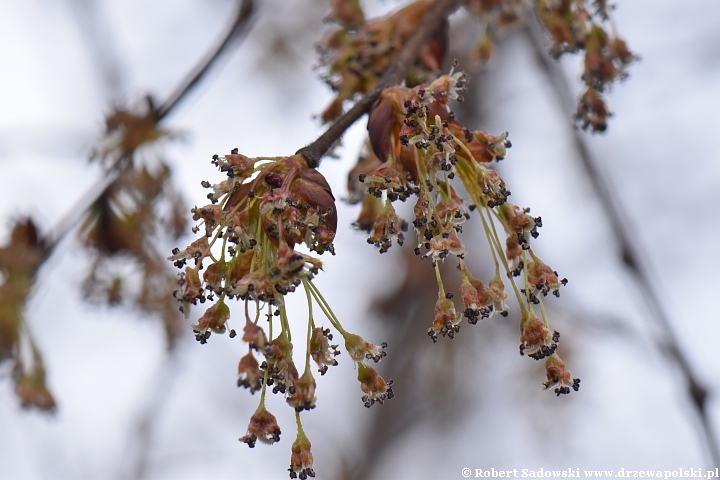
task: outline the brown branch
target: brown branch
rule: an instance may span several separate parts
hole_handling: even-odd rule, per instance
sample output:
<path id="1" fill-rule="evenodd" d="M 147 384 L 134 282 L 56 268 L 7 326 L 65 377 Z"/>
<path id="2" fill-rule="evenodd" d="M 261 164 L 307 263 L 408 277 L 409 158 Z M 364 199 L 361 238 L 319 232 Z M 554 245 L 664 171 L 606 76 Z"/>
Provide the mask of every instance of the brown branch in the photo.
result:
<path id="1" fill-rule="evenodd" d="M 647 306 L 652 318 L 662 331 L 662 338 L 654 338 L 658 349 L 668 355 L 678 367 L 686 381 L 688 395 L 701 423 L 705 441 L 713 466 L 720 464 L 720 452 L 716 435 L 710 421 L 707 406 L 708 391 L 694 373 L 687 355 L 681 347 L 668 315 L 663 306 L 653 285 L 647 261 L 640 253 L 645 250 L 640 247 L 638 237 L 632 234 L 629 227 L 630 223 L 624 214 L 626 210 L 612 186 L 603 176 L 583 136 L 577 128 L 572 128 L 574 145 L 578 154 L 577 159 L 581 162 L 605 213 L 619 248 L 619 256 L 628 269 Z M 574 101 L 572 92 L 566 77 L 558 64 L 550 58 L 544 46 L 543 34 L 538 24 L 531 24 L 525 31 L 542 71 L 547 77 L 563 109 L 568 113 L 574 111 Z"/>
<path id="2" fill-rule="evenodd" d="M 311 168 L 318 168 L 322 158 L 332 146 L 345 132 L 350 126 L 369 110 L 385 88 L 401 83 L 419 55 L 422 48 L 441 24 L 456 8 L 458 0 L 436 0 L 428 11 L 417 29 L 405 44 L 379 81 L 377 85 L 364 95 L 346 112 L 333 122 L 323 134 L 310 144 L 298 150 L 296 154 L 304 156 Z"/>

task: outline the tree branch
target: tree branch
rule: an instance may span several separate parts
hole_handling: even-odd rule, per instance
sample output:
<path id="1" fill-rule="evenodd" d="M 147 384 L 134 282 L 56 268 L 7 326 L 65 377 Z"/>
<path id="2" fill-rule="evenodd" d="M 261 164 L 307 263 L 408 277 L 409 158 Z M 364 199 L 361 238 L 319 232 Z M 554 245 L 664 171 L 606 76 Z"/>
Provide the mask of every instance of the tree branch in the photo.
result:
<path id="1" fill-rule="evenodd" d="M 248 30 L 254 7 L 253 0 L 243 0 L 239 6 L 234 20 L 230 27 L 217 44 L 207 53 L 178 86 L 174 92 L 157 108 L 156 112 L 157 120 L 160 121 L 170 112 L 203 77 L 209 70 L 212 65 L 226 52 L 232 43 L 241 39 Z"/>
<path id="2" fill-rule="evenodd" d="M 336 141 L 341 137 L 350 126 L 369 110 L 385 88 L 401 83 L 419 55 L 422 48 L 440 25 L 456 8 L 458 0 L 436 0 L 428 11 L 417 29 L 405 44 L 379 81 L 377 85 L 364 95 L 346 112 L 331 124 L 325 132 L 313 142 L 297 151 L 296 154 L 304 156 L 311 168 L 318 168 L 322 158 Z"/>
<path id="3" fill-rule="evenodd" d="M 620 198 L 609 183 L 603 176 L 583 136 L 577 128 L 573 128 L 574 145 L 578 154 L 577 158 L 581 163 L 601 204 L 619 248 L 619 256 L 628 269 L 647 306 L 652 318 L 662 331 L 662 338 L 654 338 L 658 349 L 668 355 L 677 365 L 686 381 L 688 395 L 701 423 L 707 448 L 711 457 L 713 466 L 720 464 L 720 452 L 716 435 L 708 417 L 707 402 L 708 391 L 695 375 L 686 354 L 681 347 L 668 315 L 662 305 L 654 287 L 649 272 L 648 263 L 641 254 L 644 249 L 640 247 L 638 237 L 631 234 Z M 540 26 L 531 23 L 525 30 L 529 42 L 533 48 L 542 71 L 547 77 L 563 109 L 569 113 L 574 110 L 574 99 L 566 77 L 558 64 L 547 54 Z"/>

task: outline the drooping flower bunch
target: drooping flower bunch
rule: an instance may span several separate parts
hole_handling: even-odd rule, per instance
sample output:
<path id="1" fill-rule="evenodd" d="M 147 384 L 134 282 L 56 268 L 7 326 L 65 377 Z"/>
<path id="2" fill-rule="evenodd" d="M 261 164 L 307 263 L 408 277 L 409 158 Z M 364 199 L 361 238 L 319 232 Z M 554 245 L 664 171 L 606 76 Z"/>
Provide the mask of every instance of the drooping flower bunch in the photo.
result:
<path id="1" fill-rule="evenodd" d="M 427 29 L 428 41 L 421 47 L 410 70 L 402 70 L 406 86 L 385 88 L 372 108 L 368 121 L 368 149 L 349 176 L 350 202 L 363 202 L 356 227 L 369 233 L 368 242 L 384 253 L 395 243 L 402 244 L 412 224 L 416 254 L 434 267 L 439 290 L 429 335 L 433 341 L 458 335 L 463 318 L 471 325 L 497 314 L 508 316 L 508 294 L 514 296 L 520 309 L 520 354 L 545 362 L 547 381 L 542 385 L 560 395 L 579 390 L 580 379 L 573 378 L 556 352 L 561 335 L 550 327 L 543 302 L 568 282 L 539 258 L 531 245 L 543 220 L 509 201 L 510 191 L 491 163 L 503 159 L 511 145 L 507 133 L 496 135 L 466 128 L 453 114 L 449 101 L 461 101 L 469 78 L 461 72 L 438 76 L 447 48 L 447 16 L 459 3 L 479 17 L 484 29 L 475 56 L 485 61 L 492 50 L 491 32 L 523 21 L 533 8 L 529 0 L 468 0 L 447 4 L 440 22 Z M 291 448 L 291 478 L 314 476 L 310 444 L 300 420 L 300 412 L 316 407 L 316 382 L 309 364 L 314 361 L 321 376 L 337 363 L 338 345 L 333 343 L 333 335 L 340 334 L 349 357 L 355 362 L 364 405 L 368 407 L 393 397 L 392 381 L 385 381 L 370 364 L 384 357 L 386 344 L 375 345 L 344 329 L 313 281 L 323 264 L 314 254 L 335 253 L 333 243 L 338 221 L 333 194 L 323 175 L 316 170 L 321 154 L 310 163 L 303 155 L 249 158 L 234 149 L 230 154 L 213 157 L 213 163 L 228 177 L 219 183 L 203 182 L 210 204 L 192 209 L 195 233 L 203 233 L 185 249 L 175 249 L 170 258 L 181 271 L 175 296 L 187 316 L 190 305 L 211 303 L 193 326 L 198 342 L 207 343 L 212 333 L 236 335 L 227 301 L 235 298 L 244 304 L 242 338 L 249 350 L 239 361 L 238 385 L 260 394 L 260 402 L 241 441 L 253 448 L 257 441 L 271 444 L 280 440 L 280 428 L 264 402 L 269 388 L 296 411 L 297 437 Z M 435 3 L 430 0 L 417 0 L 385 17 L 367 21 L 358 0 L 331 0 L 333 20 L 340 25 L 319 46 L 322 75 L 337 96 L 321 115 L 326 123 L 342 115 L 344 103 L 375 88 Z M 588 0 L 537 0 L 534 8 L 554 39 L 553 54 L 586 51 L 584 82 L 589 86 L 577 115 L 583 127 L 601 131 L 609 114 L 600 95 L 615 79 L 624 77 L 623 68 L 634 59 L 622 42 L 604 30 L 608 10 L 604 2 L 593 2 L 596 8 L 591 15 Z M 465 221 L 478 214 L 494 260 L 495 274 L 485 282 L 474 277 L 465 261 L 466 247 L 460 238 Z M 308 315 L 303 374 L 295 366 L 289 316 L 284 297 L 301 287 L 306 294 Z M 457 259 L 461 280 L 458 299 L 446 289 L 438 264 L 452 257 Z M 407 223 L 395 210 L 395 201 L 414 200 L 413 219 Z M 319 307 L 336 332 L 316 323 L 312 308 Z"/>
<path id="2" fill-rule="evenodd" d="M 236 337 L 236 329 L 230 329 L 230 309 L 226 302 L 235 298 L 244 304 L 244 319 L 237 325 L 242 327 L 242 341 L 247 343 L 248 353 L 239 360 L 238 385 L 253 392 L 260 391 L 260 403 L 241 441 L 253 448 L 258 441 L 272 444 L 280 439 L 280 429 L 274 416 L 265 408 L 265 397 L 268 389 L 284 397 L 287 404 L 296 411 L 298 437 L 292 447 L 290 474 L 292 478 L 313 476 L 311 447 L 300 422 L 300 412 L 316 408 L 316 383 L 311 366 L 311 358 L 322 375 L 339 362 L 335 359 L 340 353 L 331 330 L 317 323 L 312 308 L 318 306 L 332 326 L 343 338 L 345 350 L 356 365 L 364 404 L 368 407 L 393 397 L 392 381 L 385 381 L 368 362 L 378 362 L 385 354 L 386 344 L 375 345 L 344 329 L 313 281 L 323 265 L 317 257 L 297 250 L 301 245 L 318 254 L 334 251 L 333 242 L 337 226 L 335 199 L 323 175 L 315 169 L 309 167 L 305 158 L 299 155 L 270 158 L 249 158 L 233 150 L 230 154 L 213 156 L 213 162 L 228 178 L 216 184 L 202 183 L 209 191 L 210 204 L 192 209 L 193 219 L 198 222 L 193 231 L 202 235 L 183 250 L 175 249 L 170 259 L 181 270 L 178 290 L 174 293 L 187 315 L 191 304 L 212 303 L 193 326 L 197 341 L 206 344 L 212 333 L 224 333 L 229 329 L 229 336 Z M 301 375 L 293 359 L 293 341 L 284 297 L 301 286 L 305 290 L 308 305 L 307 334 L 300 344 L 305 350 L 305 366 Z"/>
<path id="3" fill-rule="evenodd" d="M 537 360 L 546 359 L 547 387 L 559 385 L 554 392 L 560 395 L 579 388 L 579 380 L 570 378 L 556 352 L 560 335 L 549 326 L 543 300 L 550 292 L 559 297 L 559 288 L 568 283 L 537 256 L 531 246 L 532 239 L 537 238 L 542 219 L 507 201 L 510 192 L 497 172 L 489 167 L 491 162 L 502 160 L 511 144 L 506 133 L 496 136 L 480 131 L 471 131 L 456 119 L 449 105 L 450 100 L 461 100 L 468 81 L 467 74 L 450 72 L 429 84 L 411 88 L 400 86 L 385 89 L 371 111 L 368 123 L 369 138 L 373 154 L 366 154 L 356 169 L 357 181 L 349 183 L 355 191 L 354 199 L 363 198 L 361 214 L 356 226 L 369 232 L 368 242 L 378 246 L 383 254 L 395 241 L 402 245 L 409 224 L 398 216 L 393 203 L 415 197 L 413 226 L 417 240 L 416 254 L 430 261 L 435 271 L 439 288 L 433 323 L 427 332 L 435 343 L 439 336 L 454 338 L 464 317 L 472 325 L 497 313 L 505 317 L 508 313 L 506 283 L 508 282 L 520 308 L 520 353 Z M 464 223 L 474 211 L 479 215 L 495 263 L 495 275 L 486 284 L 472 275 L 465 261 L 466 248 L 460 238 Z M 461 309 L 456 308 L 453 292 L 446 291 L 438 263 L 451 257 L 457 259 L 462 282 L 460 288 Z M 506 235 L 503 243 L 499 231 Z"/>

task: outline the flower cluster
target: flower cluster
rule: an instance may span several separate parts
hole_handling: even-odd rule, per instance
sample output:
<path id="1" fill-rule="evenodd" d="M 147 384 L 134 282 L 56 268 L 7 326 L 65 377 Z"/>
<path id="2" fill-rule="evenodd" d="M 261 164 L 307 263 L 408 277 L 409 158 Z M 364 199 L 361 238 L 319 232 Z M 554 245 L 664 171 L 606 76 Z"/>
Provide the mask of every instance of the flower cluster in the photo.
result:
<path id="1" fill-rule="evenodd" d="M 543 0 L 538 3 L 537 10 L 539 18 L 552 37 L 553 43 L 550 53 L 556 58 L 565 53 L 585 52 L 584 61 L 584 70 L 582 78 L 587 87 L 579 102 L 576 117 L 583 129 L 589 128 L 593 131 L 604 131 L 607 127 L 607 118 L 611 115 L 600 93 L 609 89 L 613 82 L 627 78 L 626 67 L 637 59 L 623 40 L 614 34 L 609 27 L 609 13 L 610 7 L 605 0 L 587 1 L 557 0 Z"/>
<path id="2" fill-rule="evenodd" d="M 175 274 L 157 247 L 159 240 L 175 241 L 186 231 L 185 205 L 173 181 L 171 167 L 158 152 L 159 143 L 178 136 L 160 128 L 158 111 L 149 97 L 146 105 L 128 109 L 117 107 L 106 118 L 107 131 L 100 145 L 92 155 L 92 159 L 105 167 L 109 175 L 117 171 L 117 177 L 91 205 L 85 215 L 80 235 L 84 245 L 91 254 L 92 262 L 83 284 L 84 298 L 93 303 L 115 306 L 128 306 L 160 317 L 165 328 L 168 345 L 172 346 L 177 335 L 181 332 L 182 316 L 178 315 L 172 296 Z M 130 280 L 127 269 L 130 264 L 141 274 Z M 142 284 L 139 289 L 133 288 L 134 280 Z"/>
<path id="3" fill-rule="evenodd" d="M 637 59 L 624 42 L 611 30 L 609 14 L 612 7 L 604 0 L 542 0 L 535 2 L 528 0 L 464 0 L 462 4 L 468 12 L 479 20 L 480 34 L 471 55 L 483 63 L 491 57 L 494 37 L 504 30 L 527 21 L 534 21 L 533 16 L 537 16 L 552 38 L 551 54 L 556 58 L 565 53 L 584 52 L 584 70 L 582 78 L 587 88 L 579 100 L 575 117 L 584 130 L 603 131 L 607 128 L 607 118 L 611 115 L 602 96 L 614 82 L 626 78 L 626 67 Z M 332 19 L 342 26 L 330 34 L 319 47 L 325 80 L 338 95 L 321 116 L 326 122 L 342 114 L 343 102 L 367 91 L 375 85 L 417 26 L 431 4 L 430 0 L 417 0 L 388 16 L 366 21 L 357 0 L 334 0 Z M 447 50 L 447 22 L 443 22 L 424 48 L 415 65 L 406 78 L 406 84 L 412 86 L 432 80 L 437 74 Z"/>
<path id="4" fill-rule="evenodd" d="M 56 406 L 54 399 L 45 382 L 45 369 L 40 352 L 35 344 L 25 321 L 23 313 L 25 303 L 35 282 L 37 270 L 46 257 L 47 249 L 31 219 L 19 219 L 14 223 L 9 244 L 0 248 L 0 365 L 7 361 L 13 362 L 12 371 L 12 378 L 15 385 L 15 391 L 23 408 L 34 407 L 44 411 L 53 412 Z"/>
<path id="5" fill-rule="evenodd" d="M 239 335 L 235 328 L 230 328 L 231 317 L 230 300 L 239 300 L 244 307 L 241 340 L 247 344 L 248 352 L 239 360 L 237 384 L 253 393 L 260 391 L 260 403 L 248 426 L 246 435 L 239 439 L 252 448 L 258 441 L 271 444 L 280 440 L 280 426 L 264 404 L 267 391 L 280 395 L 296 413 L 298 437 L 292 448 L 290 474 L 292 478 L 314 477 L 310 444 L 302 428 L 300 412 L 316 408 L 316 380 L 311 367 L 311 359 L 322 376 L 338 363 L 339 345 L 333 343 L 334 334 L 331 329 L 316 324 L 312 308 L 319 307 L 334 329 L 343 337 L 345 350 L 356 364 L 363 403 L 367 406 L 393 398 L 392 381 L 385 381 L 367 362 L 378 362 L 385 354 L 386 344 L 375 345 L 344 329 L 313 281 L 322 268 L 322 262 L 314 255 L 299 251 L 298 246 L 316 254 L 335 253 L 333 242 L 337 226 L 335 199 L 324 177 L 300 155 L 271 158 L 249 158 L 233 150 L 229 155 L 214 155 L 212 162 L 227 177 L 218 183 L 201 182 L 208 192 L 209 204 L 191 209 L 196 225 L 192 232 L 202 235 L 182 250 L 176 247 L 169 258 L 180 271 L 175 297 L 181 304 L 180 310 L 188 316 L 191 305 L 211 303 L 192 327 L 198 341 L 203 345 L 215 334 L 229 333 L 231 339 Z M 294 346 L 284 297 L 300 287 L 305 291 L 308 306 L 307 335 L 301 344 L 305 349 L 305 363 L 301 374 L 293 357 Z"/>
<path id="6" fill-rule="evenodd" d="M 432 264 L 438 281 L 438 297 L 434 310 L 434 320 L 427 333 L 435 343 L 440 336 L 453 338 L 458 334 L 463 317 L 472 325 L 495 314 L 508 315 L 506 286 L 508 282 L 520 308 L 520 353 L 537 360 L 556 356 L 559 334 L 549 328 L 542 299 L 550 293 L 559 297 L 559 289 L 567 283 L 535 254 L 530 242 L 538 237 L 542 219 L 509 202 L 510 191 L 498 173 L 489 167 L 492 162 L 502 160 L 511 146 L 507 133 L 492 135 L 483 131 L 471 131 L 456 118 L 450 107 L 450 100 L 461 101 L 469 79 L 465 73 L 451 71 L 430 83 L 411 88 L 399 86 L 385 89 L 373 107 L 368 120 L 369 142 L 373 152 L 364 154 L 354 172 L 358 180 L 349 182 L 352 198 L 363 203 L 357 227 L 371 233 L 368 242 L 379 247 L 382 254 L 395 242 L 402 244 L 402 229 L 406 224 L 396 213 L 394 202 L 415 198 L 413 225 L 417 242 L 415 253 Z M 485 283 L 472 275 L 465 261 L 467 248 L 460 238 L 464 224 L 476 211 L 479 216 L 495 263 L 495 275 Z M 446 291 L 438 264 L 453 257 L 457 259 L 461 280 L 459 295 L 463 307 L 456 305 L 454 293 Z M 566 382 L 566 374 L 552 374 Z M 563 383 L 557 392 L 568 393 Z M 505 242 L 501 240 L 499 232 L 505 232 Z"/>
<path id="7" fill-rule="evenodd" d="M 356 93 L 364 93 L 372 88 L 393 61 L 396 54 L 415 30 L 431 5 L 432 0 L 418 0 L 390 15 L 366 21 L 357 0 L 333 0 L 333 19 L 342 26 L 330 34 L 319 47 L 321 58 L 320 62 L 324 69 L 323 78 L 338 95 L 322 114 L 323 120 L 330 121 L 342 113 L 344 100 L 352 100 Z M 429 79 L 439 71 L 440 64 L 445 55 L 447 40 L 447 22 L 445 21 L 437 30 L 422 51 L 413 69 L 409 72 L 407 80 L 412 84 Z"/>

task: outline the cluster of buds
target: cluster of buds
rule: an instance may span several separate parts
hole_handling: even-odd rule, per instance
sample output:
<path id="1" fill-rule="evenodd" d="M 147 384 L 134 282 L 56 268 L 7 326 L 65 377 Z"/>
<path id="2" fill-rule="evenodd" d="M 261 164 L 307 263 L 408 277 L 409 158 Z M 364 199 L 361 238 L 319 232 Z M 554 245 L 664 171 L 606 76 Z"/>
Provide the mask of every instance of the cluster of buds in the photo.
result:
<path id="1" fill-rule="evenodd" d="M 405 225 L 396 212 L 393 203 L 415 197 L 413 226 L 417 240 L 416 254 L 430 262 L 435 271 L 438 284 L 438 298 L 434 311 L 434 320 L 427 333 L 435 343 L 440 336 L 453 338 L 458 334 L 463 317 L 472 325 L 495 314 L 508 315 L 506 283 L 510 284 L 520 309 L 520 352 L 534 359 L 555 358 L 559 334 L 549 329 L 542 299 L 549 293 L 559 297 L 559 288 L 568 283 L 537 256 L 530 243 L 537 237 L 542 220 L 508 201 L 510 193 L 503 179 L 490 165 L 503 159 L 511 145 L 507 133 L 492 135 L 483 131 L 471 131 L 458 120 L 450 108 L 450 100 L 462 101 L 462 93 L 467 87 L 468 75 L 452 71 L 427 84 L 411 88 L 399 86 L 385 89 L 371 111 L 368 122 L 369 142 L 373 152 L 364 154 L 354 173 L 358 179 L 350 182 L 352 198 L 363 203 L 357 226 L 371 233 L 368 242 L 379 246 L 381 253 L 387 250 L 393 238 L 401 243 L 398 226 Z M 460 238 L 463 225 L 476 211 L 479 216 L 495 263 L 495 274 L 486 284 L 473 276 L 465 262 L 467 250 Z M 446 291 L 438 264 L 452 257 L 456 258 L 461 276 L 460 295 L 462 306 L 456 305 L 454 293 Z M 554 376 L 565 382 L 567 375 L 555 372 Z M 563 383 L 557 392 L 568 393 L 569 389 Z M 500 241 L 499 230 L 506 234 L 505 242 Z M 570 384 L 577 387 L 580 381 Z"/>
<path id="2" fill-rule="evenodd" d="M 342 26 L 330 34 L 319 47 L 321 57 L 320 62 L 324 69 L 324 79 L 337 94 L 335 99 L 322 114 L 323 120 L 329 121 L 342 114 L 343 101 L 352 99 L 356 93 L 364 93 L 374 87 L 407 40 L 417 28 L 419 24 L 432 4 L 432 0 L 418 0 L 390 15 L 366 21 L 357 0 L 333 0 L 333 19 Z M 411 85 L 425 80 L 436 74 L 445 55 L 447 40 L 447 22 L 443 21 L 422 50 L 414 67 L 407 76 L 407 80 Z"/>
<path id="3" fill-rule="evenodd" d="M 356 364 L 363 403 L 367 406 L 393 398 L 392 381 L 385 381 L 367 362 L 378 362 L 385 354 L 385 344 L 375 345 L 344 329 L 313 281 L 322 268 L 322 262 L 315 256 L 298 250 L 299 245 L 316 254 L 335 253 L 333 243 L 337 225 L 335 199 L 324 177 L 300 155 L 271 158 L 248 158 L 235 149 L 229 155 L 214 155 L 212 163 L 228 177 L 219 183 L 201 182 L 208 192 L 209 204 L 191 209 L 195 225 L 193 232 L 202 235 L 182 250 L 176 247 L 169 258 L 180 271 L 175 298 L 181 303 L 180 310 L 188 316 L 191 305 L 211 303 L 192 327 L 198 341 L 205 345 L 212 335 L 228 332 L 231 339 L 239 335 L 235 328 L 230 328 L 231 310 L 228 301 L 235 299 L 244 305 L 241 340 L 247 344 L 248 352 L 239 360 L 237 384 L 253 393 L 260 391 L 260 403 L 248 426 L 246 435 L 239 439 L 252 448 L 258 442 L 272 444 L 280 440 L 280 426 L 264 404 L 268 390 L 284 398 L 286 404 L 295 410 L 298 427 L 298 438 L 292 447 L 290 477 L 306 478 L 314 476 L 310 443 L 302 429 L 299 413 L 316 408 L 316 380 L 311 365 L 312 360 L 321 376 L 338 363 L 339 345 L 333 343 L 334 334 L 331 329 L 316 324 L 312 306 L 319 307 L 336 332 L 343 337 L 345 349 Z M 305 347 L 305 364 L 301 375 L 292 356 L 294 347 L 285 296 L 300 288 L 305 291 L 308 306 L 307 337 L 300 345 Z"/>

